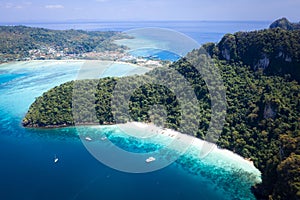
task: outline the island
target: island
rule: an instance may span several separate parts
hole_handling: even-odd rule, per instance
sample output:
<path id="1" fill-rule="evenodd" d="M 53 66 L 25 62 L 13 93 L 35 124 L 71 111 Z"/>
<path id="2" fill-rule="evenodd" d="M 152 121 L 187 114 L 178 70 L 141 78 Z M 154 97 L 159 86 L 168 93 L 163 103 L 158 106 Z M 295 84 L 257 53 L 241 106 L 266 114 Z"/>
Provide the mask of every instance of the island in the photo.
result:
<path id="1" fill-rule="evenodd" d="M 108 32 L 92 31 L 70 30 L 54 30 L 22 26 L 0 26 L 0 62 L 31 60 L 37 60 L 54 59 L 58 60 L 63 59 L 78 59 L 82 58 L 91 59 L 98 54 L 103 57 L 110 52 L 110 57 L 115 54 L 112 52 L 122 52 L 126 47 L 117 45 L 111 42 L 111 38 L 127 38 L 119 32 Z"/>
<path id="2" fill-rule="evenodd" d="M 118 45 L 113 41 L 124 39 L 131 39 L 133 37 L 121 32 L 113 31 L 98 31 L 68 30 L 54 30 L 42 28 L 19 26 L 0 26 L 0 64 L 8 62 L 17 61 L 46 60 L 96 60 L 119 61 L 136 64 L 140 66 L 149 67 L 151 68 L 162 65 L 169 62 L 156 59 L 150 59 L 146 57 L 137 56 L 133 56 L 127 53 L 128 48 L 123 45 Z"/>
<path id="3" fill-rule="evenodd" d="M 300 147 L 299 143 L 300 139 L 300 92 L 300 30 L 289 30 L 273 26 L 269 29 L 249 32 L 241 32 L 225 35 L 219 43 L 207 43 L 202 48 L 191 51 L 188 56 L 194 58 L 207 55 L 203 53 L 203 48 L 210 54 L 219 70 L 226 88 L 227 108 L 226 119 L 221 136 L 217 142 L 218 147 L 228 149 L 244 157 L 252 160 L 254 164 L 262 173 L 262 183 L 251 188 L 258 199 L 300 199 Z M 192 133 L 197 138 L 205 139 L 211 116 L 211 97 L 202 76 L 189 61 L 183 58 L 167 66 L 154 69 L 144 75 L 118 78 L 109 77 L 98 80 L 84 80 L 67 82 L 46 92 L 33 103 L 23 120 L 23 126 L 39 128 L 71 126 L 81 124 L 112 124 L 132 120 L 140 122 L 151 122 L 159 125 L 161 118 L 151 119 L 149 115 L 152 106 L 158 104 L 163 106 L 166 110 L 165 127 L 184 133 L 191 134 L 189 129 L 181 129 L 180 123 L 197 122 L 190 125 L 198 131 Z M 161 85 L 153 84 L 147 84 L 147 80 L 151 79 L 152 75 L 166 73 L 168 69 L 174 69 L 184 76 L 193 88 L 199 103 L 180 105 L 174 93 L 164 86 L 164 80 L 161 80 Z M 129 101 L 129 115 L 115 122 L 111 99 L 121 97 L 126 94 L 117 94 L 113 93 L 115 85 L 121 80 L 124 88 L 123 93 L 127 93 L 126 86 L 131 84 L 142 85 L 136 89 Z M 72 113 L 73 92 L 75 86 L 88 94 L 93 94 L 94 98 L 93 105 L 79 113 Z M 198 109 L 201 111 L 195 115 L 190 115 L 182 121 L 181 107 L 185 107 L 189 110 Z M 91 84 L 97 86 L 85 91 L 86 86 Z M 93 108 L 96 112 L 96 117 L 89 114 Z M 182 86 L 180 84 L 175 86 L 180 90 Z M 87 101 L 82 95 L 80 101 Z"/>

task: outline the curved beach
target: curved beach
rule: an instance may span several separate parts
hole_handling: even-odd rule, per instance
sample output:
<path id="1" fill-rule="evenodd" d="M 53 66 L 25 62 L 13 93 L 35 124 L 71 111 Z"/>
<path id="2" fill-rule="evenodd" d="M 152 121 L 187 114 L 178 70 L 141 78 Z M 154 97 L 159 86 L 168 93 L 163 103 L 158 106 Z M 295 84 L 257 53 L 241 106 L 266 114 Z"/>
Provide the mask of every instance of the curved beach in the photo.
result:
<path id="1" fill-rule="evenodd" d="M 198 138 L 169 129 L 163 128 L 158 127 L 152 124 L 136 122 L 128 122 L 130 123 L 123 124 L 103 126 L 92 126 L 92 128 L 99 129 L 104 129 L 108 128 L 113 130 L 113 137 L 135 138 L 143 143 L 151 143 L 159 145 L 161 147 L 166 148 L 180 152 L 180 154 L 186 155 L 201 162 L 201 164 L 213 167 L 221 168 L 230 172 L 237 171 L 244 172 L 251 175 L 252 180 L 253 184 L 261 183 L 261 172 L 256 168 L 252 162 L 233 152 L 226 149 L 222 149 L 218 148 L 215 144 L 209 143 L 205 141 Z M 205 155 L 202 153 L 205 152 Z"/>

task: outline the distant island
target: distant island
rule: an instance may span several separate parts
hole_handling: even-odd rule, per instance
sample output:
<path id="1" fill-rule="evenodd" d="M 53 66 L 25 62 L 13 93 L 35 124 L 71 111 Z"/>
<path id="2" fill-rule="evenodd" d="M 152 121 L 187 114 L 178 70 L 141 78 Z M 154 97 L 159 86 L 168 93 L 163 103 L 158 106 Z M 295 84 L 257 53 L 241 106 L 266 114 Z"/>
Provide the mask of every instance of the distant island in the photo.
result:
<path id="1" fill-rule="evenodd" d="M 300 30 L 287 28 L 279 21 L 269 29 L 249 32 L 238 32 L 234 34 L 226 34 L 218 44 L 212 43 L 205 44 L 202 48 L 192 51 L 188 56 L 196 59 L 201 56 L 206 56 L 203 52 L 203 48 L 213 57 L 215 64 L 220 70 L 226 88 L 227 102 L 227 110 L 226 121 L 222 134 L 217 143 L 220 147 L 232 150 L 246 158 L 250 158 L 262 173 L 262 183 L 253 187 L 253 191 L 258 199 L 300 199 L 300 128 L 299 124 L 300 108 L 300 72 Z M 87 80 L 67 82 L 46 92 L 33 103 L 23 120 L 23 126 L 28 127 L 58 127 L 74 125 L 74 117 L 79 124 L 115 124 L 110 101 L 112 97 L 114 88 L 117 82 L 122 79 L 123 83 L 129 83 L 143 84 L 153 74 L 164 74 L 168 68 L 176 70 L 185 77 L 192 86 L 199 101 L 198 105 L 189 104 L 180 106 L 185 106 L 192 110 L 198 107 L 201 111 L 195 116 L 190 114 L 184 123 L 194 121 L 198 122 L 195 136 L 204 139 L 208 128 L 211 114 L 210 98 L 204 81 L 199 72 L 184 58 L 166 67 L 156 68 L 144 76 L 138 76 L 118 78 L 106 78 L 98 80 Z M 122 118 L 123 122 L 129 121 L 129 117 L 136 121 L 159 123 L 161 119 L 150 119 L 148 112 L 152 105 L 159 104 L 165 107 L 167 111 L 166 127 L 177 130 L 183 133 L 190 133 L 188 129 L 184 130 L 180 129 L 181 109 L 173 92 L 164 87 L 164 79 L 161 85 L 146 84 L 136 90 L 129 103 L 130 107 L 130 116 Z M 72 110 L 72 102 L 73 88 L 75 84 L 79 89 L 91 84 L 96 84 L 96 88 L 85 92 L 95 95 L 95 105 L 74 116 Z M 90 115 L 90 109 L 96 109 L 96 118 Z M 122 92 L 126 93 L 126 84 Z M 177 88 L 181 89 L 180 83 Z M 85 101 L 84 97 L 80 100 Z"/>

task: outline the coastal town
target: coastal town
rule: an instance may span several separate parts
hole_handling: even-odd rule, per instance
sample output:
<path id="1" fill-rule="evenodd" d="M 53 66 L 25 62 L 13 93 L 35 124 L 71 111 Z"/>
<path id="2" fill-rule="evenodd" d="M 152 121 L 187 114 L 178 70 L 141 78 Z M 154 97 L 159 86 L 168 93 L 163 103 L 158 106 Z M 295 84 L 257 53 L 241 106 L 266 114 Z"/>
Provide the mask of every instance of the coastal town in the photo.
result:
<path id="1" fill-rule="evenodd" d="M 119 45 L 115 43 L 116 40 L 125 39 L 133 39 L 129 36 L 118 32 L 106 32 L 70 30 L 60 31 L 38 28 L 34 28 L 22 26 L 8 27 L 10 26 L 0 26 L 0 35 L 2 36 L 0 39 L 0 64 L 3 63 L 18 61 L 47 60 L 97 60 L 123 62 L 134 64 L 145 67 L 151 68 L 160 67 L 170 62 L 168 61 L 164 61 L 150 55 L 136 56 L 128 53 L 129 49 L 126 45 Z M 15 38 L 23 38 L 18 40 Z"/>
<path id="2" fill-rule="evenodd" d="M 82 52 L 78 53 L 70 52 L 68 48 L 62 50 L 58 50 L 54 47 L 45 46 L 38 49 L 33 49 L 28 51 L 28 56 L 12 59 L 6 59 L 4 58 L 0 59 L 0 63 L 15 61 L 21 61 L 44 60 L 97 60 L 123 62 L 133 64 L 140 66 L 149 68 L 153 68 L 160 67 L 171 62 L 165 61 L 155 58 L 151 56 L 143 56 L 138 57 L 131 55 L 122 49 L 118 49 L 113 51 L 102 51 Z"/>
<path id="3" fill-rule="evenodd" d="M 148 56 L 138 57 L 131 55 L 124 51 L 118 51 L 120 50 L 115 51 L 89 52 L 76 54 L 72 53 L 65 53 L 69 50 L 67 48 L 63 51 L 58 51 L 53 48 L 49 47 L 45 47 L 45 48 L 34 50 L 29 50 L 29 56 L 22 59 L 23 61 L 40 60 L 93 60 L 114 61 L 118 61 L 133 64 L 144 67 L 151 68 L 161 67 L 165 64 L 170 62 L 166 61 L 164 61 L 157 59 L 152 58 L 154 57 Z"/>

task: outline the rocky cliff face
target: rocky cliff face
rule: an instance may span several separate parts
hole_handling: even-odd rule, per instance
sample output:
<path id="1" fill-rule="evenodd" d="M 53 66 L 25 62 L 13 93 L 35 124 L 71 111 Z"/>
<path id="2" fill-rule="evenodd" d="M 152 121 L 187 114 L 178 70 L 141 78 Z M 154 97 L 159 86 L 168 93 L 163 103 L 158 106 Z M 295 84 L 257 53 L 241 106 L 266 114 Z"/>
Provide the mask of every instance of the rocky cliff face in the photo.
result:
<path id="1" fill-rule="evenodd" d="M 269 66 L 270 62 L 270 60 L 266 54 L 263 54 L 261 59 L 259 59 L 257 63 L 254 65 L 254 69 L 256 70 L 259 69 L 263 69 L 263 70 L 267 68 Z"/>
<path id="2" fill-rule="evenodd" d="M 235 53 L 237 47 L 236 40 L 235 36 L 231 34 L 226 34 L 222 39 L 220 43 L 219 42 L 218 47 L 221 53 L 222 58 L 228 61 L 232 60 L 230 59 L 235 59 L 236 53 L 236 51 Z"/>
<path id="3" fill-rule="evenodd" d="M 276 115 L 276 109 L 275 107 L 270 104 L 272 103 L 269 103 L 265 105 L 264 112 L 264 118 L 267 119 L 271 118 L 274 119 Z"/>
<path id="4" fill-rule="evenodd" d="M 273 75 L 281 75 L 290 74 L 292 78 L 300 82 L 300 30 L 293 30 L 299 25 L 290 23 L 284 19 L 272 23 L 271 27 L 273 28 L 258 31 L 244 32 L 239 32 L 232 34 L 226 34 L 218 44 L 213 45 L 211 44 L 204 46 L 211 55 L 216 56 L 220 59 L 235 63 L 241 62 L 245 65 L 249 66 L 254 70 L 262 69 L 266 74 Z"/>

